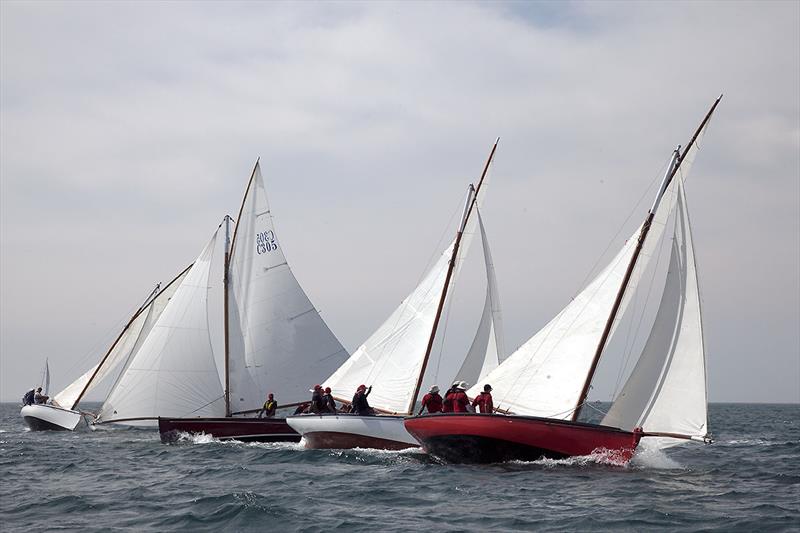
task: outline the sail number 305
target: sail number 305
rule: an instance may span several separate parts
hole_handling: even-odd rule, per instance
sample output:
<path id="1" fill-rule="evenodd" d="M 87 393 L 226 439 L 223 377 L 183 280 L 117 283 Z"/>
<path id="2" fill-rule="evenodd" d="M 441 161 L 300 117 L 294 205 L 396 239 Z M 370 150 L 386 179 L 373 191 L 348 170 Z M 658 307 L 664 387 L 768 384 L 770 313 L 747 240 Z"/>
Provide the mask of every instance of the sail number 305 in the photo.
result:
<path id="1" fill-rule="evenodd" d="M 262 254 L 277 250 L 278 247 L 275 241 L 275 236 L 273 230 L 269 230 L 264 232 L 258 232 L 256 236 L 256 247 L 258 255 Z"/>

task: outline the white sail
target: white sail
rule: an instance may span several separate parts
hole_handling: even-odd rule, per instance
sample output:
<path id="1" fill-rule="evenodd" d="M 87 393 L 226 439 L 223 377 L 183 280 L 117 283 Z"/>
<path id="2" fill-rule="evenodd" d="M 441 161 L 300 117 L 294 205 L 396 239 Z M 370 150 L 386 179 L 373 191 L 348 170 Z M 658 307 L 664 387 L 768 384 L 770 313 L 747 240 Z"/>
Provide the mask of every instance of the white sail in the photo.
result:
<path id="1" fill-rule="evenodd" d="M 43 378 L 43 386 L 44 394 L 48 396 L 49 390 L 50 382 L 49 359 L 46 359 Z"/>
<path id="2" fill-rule="evenodd" d="M 136 351 L 121 377 L 103 405 L 98 418 L 100 422 L 135 419 L 153 419 L 159 416 L 185 417 L 190 416 L 224 416 L 224 401 L 209 334 L 207 302 L 208 280 L 217 232 L 178 285 L 174 294 Z M 135 338 L 132 345 L 139 344 Z M 151 425 L 156 422 L 152 420 L 147 423 Z"/>
<path id="3" fill-rule="evenodd" d="M 570 419 L 578 402 L 596 351 L 636 247 L 641 231 L 641 225 L 626 242 L 622 249 L 600 274 L 553 319 L 492 372 L 481 380 L 492 385 L 496 406 L 518 414 L 564 419 Z M 613 336 L 647 266 L 657 248 L 676 199 L 675 179 L 668 184 L 654 215 L 649 232 L 627 286 L 610 332 Z M 479 394 L 482 389 L 476 385 L 467 392 L 471 396 Z"/>
<path id="4" fill-rule="evenodd" d="M 476 209 L 481 236 L 487 282 L 486 296 L 482 314 L 475 337 L 460 369 L 456 374 L 456 378 L 479 386 L 478 379 L 496 368 L 505 358 L 505 346 L 503 334 L 502 316 L 495 270 L 490 251 L 489 244 L 480 212 Z"/>
<path id="5" fill-rule="evenodd" d="M 417 286 L 384 322 L 323 385 L 331 387 L 334 396 L 349 401 L 359 384 L 374 385 L 374 389 L 369 397 L 370 404 L 375 408 L 394 413 L 410 413 L 410 403 L 420 372 L 442 291 L 454 245 L 454 240 Z"/>
<path id="6" fill-rule="evenodd" d="M 257 163 L 237 221 L 229 272 L 230 279 L 229 302 L 229 371 L 231 412 L 239 412 L 260 408 L 267 393 L 273 393 L 281 405 L 308 400 L 308 388 L 332 373 L 347 357 L 346 351 L 328 327 L 295 278 L 287 262 L 275 231 L 259 164 Z"/>
<path id="7" fill-rule="evenodd" d="M 94 389 L 119 367 L 121 363 L 126 362 L 136 350 L 137 344 L 145 337 L 184 277 L 189 269 L 187 269 L 161 291 L 143 307 L 139 309 L 111 348 L 105 359 L 91 368 L 55 396 L 54 401 L 57 405 L 70 409 L 76 408 L 79 397 L 84 396 Z M 113 387 L 108 393 L 113 393 Z"/>
<path id="8" fill-rule="evenodd" d="M 649 337 L 633 371 L 602 423 L 630 430 L 640 426 L 646 431 L 673 433 L 703 438 L 707 433 L 706 368 L 698 284 L 691 231 L 683 186 L 679 178 L 679 194 L 675 234 L 669 268 L 659 309 Z"/>

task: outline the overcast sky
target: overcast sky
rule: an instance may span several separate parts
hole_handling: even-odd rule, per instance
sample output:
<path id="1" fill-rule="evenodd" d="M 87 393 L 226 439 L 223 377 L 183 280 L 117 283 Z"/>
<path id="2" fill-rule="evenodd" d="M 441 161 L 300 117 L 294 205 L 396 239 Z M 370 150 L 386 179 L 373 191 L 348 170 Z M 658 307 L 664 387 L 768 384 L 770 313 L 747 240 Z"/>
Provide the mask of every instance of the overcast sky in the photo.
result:
<path id="1" fill-rule="evenodd" d="M 50 357 L 54 388 L 62 387 L 98 360 L 108 341 L 157 281 L 168 280 L 194 259 L 225 213 L 236 215 L 253 162 L 260 155 L 280 240 L 297 278 L 348 351 L 356 348 L 413 288 L 432 256 L 469 182 L 476 179 L 496 135 L 502 138 L 483 213 L 496 265 L 509 349 L 521 345 L 569 301 L 621 227 L 625 236 L 643 219 L 650 199 L 639 202 L 677 144 L 685 144 L 715 98 L 725 92 L 687 183 L 703 299 L 711 401 L 800 402 L 800 2 L 393 3 L 0 2 L 1 104 L 0 158 L 2 234 L 0 332 L 0 400 L 15 401 L 36 382 L 45 357 Z M 454 324 L 451 335 L 469 336 Z"/>

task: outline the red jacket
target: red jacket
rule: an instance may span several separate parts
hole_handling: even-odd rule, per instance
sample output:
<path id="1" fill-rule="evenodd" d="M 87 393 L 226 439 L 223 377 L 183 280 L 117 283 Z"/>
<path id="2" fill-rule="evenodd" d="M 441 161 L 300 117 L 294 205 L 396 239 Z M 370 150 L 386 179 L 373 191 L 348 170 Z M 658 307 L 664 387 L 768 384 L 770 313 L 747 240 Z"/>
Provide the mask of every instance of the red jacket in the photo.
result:
<path id="1" fill-rule="evenodd" d="M 442 412 L 443 402 L 442 397 L 437 393 L 428 393 L 423 397 L 422 402 L 422 409 L 426 409 L 426 406 L 429 413 L 435 413 Z"/>
<path id="2" fill-rule="evenodd" d="M 469 412 L 468 407 L 470 402 L 465 392 L 460 390 L 456 391 L 448 394 L 452 401 L 452 412 L 459 413 L 464 412 Z"/>
<path id="3" fill-rule="evenodd" d="M 482 392 L 473 400 L 472 405 L 474 407 L 478 406 L 481 413 L 493 413 L 493 400 L 490 392 Z"/>

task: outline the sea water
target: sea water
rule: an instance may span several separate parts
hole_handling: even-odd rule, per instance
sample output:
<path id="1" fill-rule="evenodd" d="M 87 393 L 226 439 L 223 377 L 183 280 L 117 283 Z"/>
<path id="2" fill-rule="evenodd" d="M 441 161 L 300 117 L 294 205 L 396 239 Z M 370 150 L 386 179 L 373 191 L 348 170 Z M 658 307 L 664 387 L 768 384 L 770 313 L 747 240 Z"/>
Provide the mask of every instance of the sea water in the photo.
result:
<path id="1" fill-rule="evenodd" d="M 156 430 L 109 428 L 71 432 L 30 432 L 24 425 L 17 405 L 0 404 L 0 531 L 105 531 L 110 530 L 345 531 L 634 531 L 651 530 L 800 531 L 800 405 L 711 404 L 709 418 L 716 441 L 712 446 L 693 443 L 666 451 L 640 450 L 629 466 L 616 466 L 596 457 L 480 465 L 443 465 L 418 450 L 395 452 L 371 450 L 304 450 L 300 445 L 223 442 L 207 437 L 189 437 L 173 445 L 161 444 Z"/>

